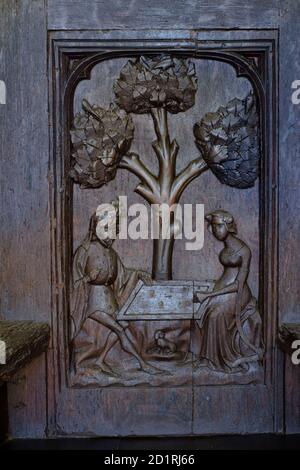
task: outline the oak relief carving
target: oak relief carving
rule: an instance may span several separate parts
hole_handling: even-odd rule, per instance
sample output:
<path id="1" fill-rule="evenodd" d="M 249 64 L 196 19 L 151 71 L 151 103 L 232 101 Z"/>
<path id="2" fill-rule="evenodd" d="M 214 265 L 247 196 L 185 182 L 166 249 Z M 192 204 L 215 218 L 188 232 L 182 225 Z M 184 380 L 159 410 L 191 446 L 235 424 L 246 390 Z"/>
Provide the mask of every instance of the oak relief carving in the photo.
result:
<path id="1" fill-rule="evenodd" d="M 97 234 L 104 222 L 109 226 L 110 220 L 108 214 L 94 213 L 95 208 L 90 208 L 91 218 L 87 234 L 73 254 L 73 276 L 70 298 L 70 339 L 72 383 L 79 386 L 96 385 L 178 385 L 190 383 L 192 376 L 200 383 L 205 383 L 207 377 L 217 383 L 249 383 L 260 368 L 263 357 L 262 331 L 261 320 L 256 300 L 252 294 L 247 282 L 251 264 L 251 252 L 246 243 L 237 237 L 237 225 L 232 214 L 223 210 L 216 210 L 206 216 L 209 228 L 217 240 L 225 243 L 219 259 L 224 272 L 219 279 L 212 281 L 197 279 L 173 280 L 174 219 L 171 219 L 171 239 L 163 239 L 161 235 L 153 242 L 152 274 L 125 267 L 114 248 L 112 239 L 104 241 Z M 211 171 L 222 184 L 242 190 L 253 186 L 259 174 L 260 143 L 259 138 L 259 122 L 255 97 L 252 92 L 241 99 L 230 100 L 227 105 L 205 115 L 194 124 L 195 147 L 198 151 L 181 170 L 177 171 L 177 161 L 180 157 L 179 143 L 171 135 L 169 122 L 174 114 L 183 114 L 194 106 L 198 86 L 194 61 L 165 54 L 154 56 L 143 56 L 128 60 L 113 86 L 115 101 L 107 109 L 83 99 L 81 112 L 75 116 L 71 133 L 73 165 L 70 175 L 82 190 L 102 188 L 116 177 L 117 172 L 127 170 L 141 180 L 135 189 L 136 193 L 150 204 L 166 204 L 170 207 L 179 202 L 181 195 L 191 182 L 207 171 Z M 157 171 L 149 166 L 143 156 L 131 151 L 135 133 L 133 115 L 147 115 L 157 139 L 151 144 L 157 161 Z M 87 345 L 81 340 L 87 324 L 94 335 Z M 121 351 L 125 352 L 126 359 L 117 361 Z M 151 322 L 151 335 L 143 333 Z"/>
<path id="2" fill-rule="evenodd" d="M 196 292 L 196 302 L 200 302 L 199 310 L 194 315 L 200 334 L 198 358 L 197 367 L 207 366 L 217 370 L 231 372 L 237 369 L 242 368 L 247 371 L 250 363 L 261 360 L 263 356 L 262 333 L 262 324 L 257 305 L 257 301 L 253 296 L 247 282 L 251 261 L 251 252 L 247 244 L 237 237 L 237 227 L 232 215 L 226 211 L 218 210 L 206 216 L 208 226 L 217 240 L 223 242 L 224 247 L 219 256 L 219 260 L 223 267 L 223 274 L 218 280 L 209 282 L 202 290 Z"/>

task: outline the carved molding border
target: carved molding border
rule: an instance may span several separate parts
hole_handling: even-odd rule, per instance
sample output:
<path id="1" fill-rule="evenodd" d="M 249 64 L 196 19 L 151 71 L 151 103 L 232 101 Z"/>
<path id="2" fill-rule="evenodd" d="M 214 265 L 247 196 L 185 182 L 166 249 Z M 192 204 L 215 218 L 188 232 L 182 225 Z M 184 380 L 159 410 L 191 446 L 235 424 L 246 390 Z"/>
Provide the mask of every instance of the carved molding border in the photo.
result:
<path id="1" fill-rule="evenodd" d="M 108 39 L 87 39 L 89 32 L 60 32 L 50 33 L 49 42 L 50 47 L 49 74 L 51 78 L 49 91 L 51 136 L 51 156 L 49 177 L 51 205 L 52 281 L 53 304 L 52 315 L 53 339 L 52 337 L 53 353 L 49 355 L 49 371 L 55 369 L 58 373 L 50 374 L 54 393 L 52 398 L 61 391 L 68 379 L 68 349 L 66 332 L 68 312 L 68 274 L 71 268 L 72 216 L 72 183 L 68 175 L 70 164 L 69 130 L 73 112 L 73 98 L 76 87 L 81 80 L 89 79 L 91 71 L 95 65 L 104 60 L 122 57 L 134 57 L 145 53 L 172 52 L 181 57 L 188 57 L 226 62 L 234 67 L 238 77 L 243 76 L 249 79 L 257 96 L 259 105 L 262 152 L 260 187 L 260 303 L 263 318 L 266 348 L 265 373 L 265 385 L 275 384 L 275 371 L 274 367 L 277 320 L 277 172 L 276 109 L 275 104 L 277 75 L 276 64 L 276 33 L 270 38 L 256 39 L 261 35 L 259 31 L 246 32 L 246 38 L 234 39 L 201 41 L 200 33 L 192 39 L 148 38 L 119 40 L 120 32 L 111 32 Z M 272 36 L 269 32 L 265 36 Z"/>

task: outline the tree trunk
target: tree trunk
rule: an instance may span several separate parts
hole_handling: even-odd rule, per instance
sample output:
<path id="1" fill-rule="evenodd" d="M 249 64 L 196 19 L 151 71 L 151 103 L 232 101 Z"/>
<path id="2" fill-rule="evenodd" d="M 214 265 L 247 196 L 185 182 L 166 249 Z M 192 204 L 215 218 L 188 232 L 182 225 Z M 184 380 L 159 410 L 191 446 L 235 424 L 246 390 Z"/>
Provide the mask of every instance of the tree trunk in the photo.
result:
<path id="1" fill-rule="evenodd" d="M 168 239 L 160 238 L 153 240 L 153 252 L 152 275 L 153 279 L 158 280 L 168 280 L 172 279 L 172 260 L 174 241 L 174 234 Z"/>
<path id="2" fill-rule="evenodd" d="M 168 114 L 165 108 L 152 109 L 151 113 L 157 140 L 153 143 L 153 147 L 159 162 L 159 173 L 158 177 L 160 190 L 159 204 L 166 204 L 170 207 L 172 206 L 171 195 L 172 185 L 176 175 L 176 159 L 179 147 L 175 139 L 172 142 L 169 135 L 168 120 Z M 154 279 L 159 280 L 165 280 L 172 279 L 172 258 L 174 241 L 173 218 L 173 214 L 170 217 L 170 239 L 163 239 L 161 220 L 158 225 L 159 238 L 153 241 L 153 269 L 152 274 Z"/>
<path id="3" fill-rule="evenodd" d="M 182 193 L 191 181 L 208 168 L 205 162 L 201 157 L 191 161 L 179 174 L 176 174 L 176 160 L 179 148 L 176 139 L 171 140 L 169 133 L 168 122 L 168 111 L 164 108 L 152 108 L 151 111 L 156 139 L 152 144 L 159 163 L 159 171 L 157 176 L 153 174 L 147 166 L 142 161 L 139 156 L 133 153 L 127 155 L 121 160 L 120 167 L 128 170 L 140 178 L 141 182 L 134 190 L 151 204 L 160 205 L 165 204 L 171 209 L 173 205 L 178 203 Z M 174 243 L 174 214 L 170 210 L 170 239 L 163 238 L 162 229 L 162 222 L 160 218 L 158 225 L 158 237 L 153 240 L 153 258 L 152 275 L 155 280 L 168 280 L 172 279 L 172 259 Z"/>

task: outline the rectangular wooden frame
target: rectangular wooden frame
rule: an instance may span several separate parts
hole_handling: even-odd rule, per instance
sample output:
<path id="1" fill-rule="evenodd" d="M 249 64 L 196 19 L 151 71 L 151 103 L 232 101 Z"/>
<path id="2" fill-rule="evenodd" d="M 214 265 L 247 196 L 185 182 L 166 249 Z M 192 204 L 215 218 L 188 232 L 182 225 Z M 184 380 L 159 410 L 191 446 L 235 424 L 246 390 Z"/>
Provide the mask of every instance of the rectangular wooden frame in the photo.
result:
<path id="1" fill-rule="evenodd" d="M 277 30 L 201 31 L 190 32 L 180 31 L 113 31 L 57 31 L 49 33 L 49 66 L 50 86 L 49 90 L 50 110 L 50 157 L 51 238 L 52 242 L 52 321 L 53 335 L 51 352 L 48 356 L 48 402 L 49 434 L 54 435 L 60 434 L 57 418 L 57 405 L 61 393 L 67 390 L 67 377 L 68 349 L 66 332 L 68 311 L 68 273 L 70 269 L 71 252 L 72 190 L 68 176 L 70 151 L 67 131 L 72 113 L 72 96 L 78 80 L 87 78 L 92 67 L 97 61 L 100 54 L 108 58 L 130 56 L 147 52 L 171 51 L 180 55 L 226 61 L 235 67 L 237 74 L 248 77 L 261 95 L 260 112 L 263 156 L 262 160 L 260 186 L 260 298 L 264 323 L 266 351 L 264 388 L 268 394 L 272 392 L 272 408 L 275 416 L 281 416 L 278 394 L 282 386 L 282 373 L 274 366 L 279 354 L 276 345 L 277 319 L 277 253 L 278 249 L 277 236 L 278 221 L 277 206 L 277 136 Z M 281 417 L 278 422 L 265 426 L 269 432 L 280 428 Z M 194 431 L 201 434 L 197 426 Z M 103 432 L 108 435 L 110 430 Z"/>

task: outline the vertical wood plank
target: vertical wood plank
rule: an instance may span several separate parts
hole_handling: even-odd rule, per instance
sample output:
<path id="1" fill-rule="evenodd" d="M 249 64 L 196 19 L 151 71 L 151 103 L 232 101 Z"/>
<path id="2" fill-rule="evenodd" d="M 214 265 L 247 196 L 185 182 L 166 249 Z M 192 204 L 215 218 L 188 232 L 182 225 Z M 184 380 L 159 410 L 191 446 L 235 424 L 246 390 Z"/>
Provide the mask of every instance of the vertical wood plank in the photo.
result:
<path id="1" fill-rule="evenodd" d="M 300 80 L 299 30 L 300 26 L 300 3 L 289 0 L 282 2 L 282 17 L 280 29 L 280 94 L 279 113 L 280 119 L 279 126 L 280 162 L 280 193 L 279 204 L 280 218 L 279 231 L 280 235 L 279 268 L 279 303 L 281 320 L 286 322 L 294 320 L 300 320 L 300 313 L 299 309 L 300 301 L 300 274 L 299 265 L 300 227 L 299 217 L 300 209 L 299 187 L 300 173 L 300 146 L 299 142 L 300 122 L 300 105 L 293 104 L 291 100 L 293 90 L 292 86 L 293 80 Z"/>
<path id="2" fill-rule="evenodd" d="M 50 322 L 51 303 L 50 288 L 50 252 L 48 168 L 48 154 L 47 53 L 47 32 L 44 0 L 2 0 L 0 4 L 0 52 L 1 64 L 0 79 L 6 81 L 6 105 L 0 105 L 0 147 L 1 161 L 0 184 L 0 257 L 1 261 L 0 284 L 0 311 L 4 319 L 23 319 Z M 43 437 L 46 424 L 45 361 L 40 358 L 22 372 L 23 379 L 8 387 L 10 431 L 13 437 Z"/>
<path id="3" fill-rule="evenodd" d="M 13 377 L 15 378 L 8 385 L 8 399 L 9 421 L 9 433 L 12 438 L 41 438 L 45 437 L 46 427 L 46 378 L 45 353 L 43 355 L 35 359 L 27 366 Z"/>
<path id="4" fill-rule="evenodd" d="M 292 434 L 299 433 L 300 427 L 300 400 L 299 396 L 300 384 L 300 365 L 293 365 L 290 357 L 286 354 L 285 367 L 285 431 L 288 434 Z"/>
<path id="5" fill-rule="evenodd" d="M 300 272 L 299 268 L 300 224 L 299 220 L 300 208 L 299 188 L 300 174 L 300 105 L 294 105 L 290 99 L 293 91 L 291 85 L 294 80 L 300 80 L 299 32 L 300 26 L 300 3 L 293 0 L 283 0 L 279 3 L 281 7 L 280 22 L 280 62 L 279 66 L 280 74 L 279 89 L 280 93 L 279 112 L 279 177 L 280 181 L 279 204 L 279 322 L 300 322 Z M 289 356 L 285 362 L 286 366 L 285 373 L 285 425 L 287 433 L 300 431 L 300 411 L 299 376 L 300 366 L 291 366 Z"/>
<path id="6" fill-rule="evenodd" d="M 8 427 L 8 414 L 7 393 L 7 384 L 2 384 L 0 387 L 0 440 L 0 444 L 6 440 L 7 439 Z"/>
<path id="7" fill-rule="evenodd" d="M 5 319 L 27 319 L 48 321 L 50 310 L 50 248 L 49 213 L 48 200 L 49 196 L 48 183 L 48 120 L 46 55 L 47 51 L 47 42 L 44 0 L 26 0 L 20 1 L 3 0 L 0 6 L 1 79 L 5 81 L 7 92 L 6 105 L 0 105 L 0 149 L 1 154 L 0 195 L 1 279 L 1 306 L 0 310 Z"/>

